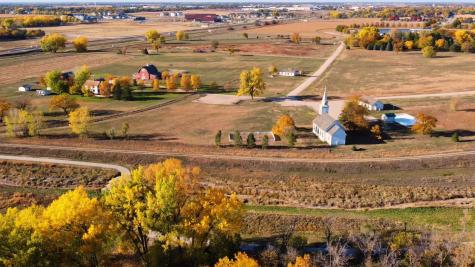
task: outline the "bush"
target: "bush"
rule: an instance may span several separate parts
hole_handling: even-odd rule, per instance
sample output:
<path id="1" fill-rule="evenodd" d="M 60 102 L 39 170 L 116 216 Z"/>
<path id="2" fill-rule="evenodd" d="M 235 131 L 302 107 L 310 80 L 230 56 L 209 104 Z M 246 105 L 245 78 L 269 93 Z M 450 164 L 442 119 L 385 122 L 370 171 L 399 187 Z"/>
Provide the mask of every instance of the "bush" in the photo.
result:
<path id="1" fill-rule="evenodd" d="M 452 136 L 451 135 L 451 140 L 454 142 L 459 142 L 459 136 L 458 132 L 454 132 Z"/>
<path id="2" fill-rule="evenodd" d="M 216 134 L 215 137 L 215 144 L 218 148 L 219 147 L 221 146 L 222 132 L 220 129 Z"/>
<path id="3" fill-rule="evenodd" d="M 235 131 L 234 134 L 234 145 L 237 147 L 241 147 L 242 145 L 242 139 L 241 135 L 239 131 Z"/>
<path id="4" fill-rule="evenodd" d="M 305 244 L 306 246 L 308 241 L 306 237 L 299 235 L 293 235 L 289 240 L 288 245 L 293 248 L 298 249 L 299 249 L 305 246 Z"/>
<path id="5" fill-rule="evenodd" d="M 256 142 L 255 137 L 253 133 L 250 133 L 247 137 L 247 147 L 250 148 L 254 148 L 256 144 Z"/>
<path id="6" fill-rule="evenodd" d="M 437 53 L 435 49 L 433 49 L 435 48 L 431 46 L 427 46 L 425 47 L 421 50 L 424 57 L 428 58 L 432 58 L 436 57 Z"/>
<path id="7" fill-rule="evenodd" d="M 269 144 L 269 137 L 266 135 L 264 135 L 262 141 L 262 149 L 267 149 Z"/>

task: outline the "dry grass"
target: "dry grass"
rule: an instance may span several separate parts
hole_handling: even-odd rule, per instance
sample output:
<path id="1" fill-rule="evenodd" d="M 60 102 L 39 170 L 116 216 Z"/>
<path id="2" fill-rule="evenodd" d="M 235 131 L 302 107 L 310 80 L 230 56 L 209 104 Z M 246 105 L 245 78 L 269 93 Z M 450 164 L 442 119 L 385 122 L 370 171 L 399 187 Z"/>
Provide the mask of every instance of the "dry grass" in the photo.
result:
<path id="1" fill-rule="evenodd" d="M 336 25 L 349 25 L 354 23 L 358 24 L 375 22 L 380 20 L 379 19 L 355 18 L 351 19 L 342 19 L 320 20 L 311 20 L 306 22 L 304 21 L 286 24 L 282 24 L 278 25 L 262 27 L 262 28 L 248 30 L 247 32 L 255 34 L 284 35 L 290 35 L 293 33 L 299 33 L 303 37 L 308 38 L 315 37 L 316 35 L 320 36 L 324 38 L 330 38 L 341 35 L 335 31 Z"/>
<path id="2" fill-rule="evenodd" d="M 428 59 L 423 57 L 419 51 L 398 53 L 381 51 L 371 51 L 360 49 L 345 50 L 326 74 L 312 88 L 307 91 L 310 95 L 317 93 L 314 88 L 322 88 L 324 80 L 328 84 L 330 95 L 346 97 L 352 94 L 372 95 L 377 96 L 448 92 L 471 90 L 475 90 L 475 59 L 475 54 L 451 53 L 439 53 L 437 58 Z"/>

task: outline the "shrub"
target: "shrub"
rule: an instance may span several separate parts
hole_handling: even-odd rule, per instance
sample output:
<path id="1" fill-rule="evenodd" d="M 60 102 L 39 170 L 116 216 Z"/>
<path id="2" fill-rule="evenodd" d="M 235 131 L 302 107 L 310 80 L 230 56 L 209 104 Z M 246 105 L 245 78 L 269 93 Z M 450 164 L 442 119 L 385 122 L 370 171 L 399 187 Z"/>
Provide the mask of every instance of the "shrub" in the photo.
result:
<path id="1" fill-rule="evenodd" d="M 293 235 L 289 240 L 288 244 L 289 244 L 290 247 L 297 249 L 299 249 L 305 246 L 305 244 L 306 246 L 308 241 L 306 237 L 299 235 Z"/>
<path id="2" fill-rule="evenodd" d="M 269 137 L 266 135 L 264 135 L 262 141 L 262 149 L 267 149 L 269 144 Z"/>
<path id="3" fill-rule="evenodd" d="M 242 145 L 242 139 L 241 135 L 239 131 L 235 131 L 234 134 L 234 145 L 237 147 L 241 147 Z"/>
<path id="4" fill-rule="evenodd" d="M 456 132 L 455 131 L 451 137 L 451 140 L 454 142 L 459 142 L 459 135 L 457 131 Z"/>
<path id="5" fill-rule="evenodd" d="M 431 46 L 427 46 L 425 47 L 421 50 L 424 57 L 428 58 L 432 58 L 436 57 L 437 53 L 435 49 L 433 49 L 435 48 Z"/>
<path id="6" fill-rule="evenodd" d="M 215 137 L 215 141 L 214 141 L 216 146 L 219 147 L 221 146 L 222 132 L 220 129 L 216 134 Z"/>
<path id="7" fill-rule="evenodd" d="M 255 137 L 253 133 L 250 133 L 247 137 L 247 147 L 250 148 L 254 148 L 256 144 L 255 141 L 256 143 Z"/>

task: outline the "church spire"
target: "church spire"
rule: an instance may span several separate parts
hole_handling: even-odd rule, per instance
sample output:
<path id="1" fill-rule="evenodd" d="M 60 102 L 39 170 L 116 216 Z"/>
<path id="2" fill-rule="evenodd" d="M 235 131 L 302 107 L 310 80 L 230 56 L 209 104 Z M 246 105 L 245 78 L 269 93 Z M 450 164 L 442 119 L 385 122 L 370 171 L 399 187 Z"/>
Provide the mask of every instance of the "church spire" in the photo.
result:
<path id="1" fill-rule="evenodd" d="M 320 114 L 324 114 L 329 112 L 329 106 L 327 96 L 327 87 L 325 83 L 324 90 L 324 91 L 321 103 L 319 112 Z"/>

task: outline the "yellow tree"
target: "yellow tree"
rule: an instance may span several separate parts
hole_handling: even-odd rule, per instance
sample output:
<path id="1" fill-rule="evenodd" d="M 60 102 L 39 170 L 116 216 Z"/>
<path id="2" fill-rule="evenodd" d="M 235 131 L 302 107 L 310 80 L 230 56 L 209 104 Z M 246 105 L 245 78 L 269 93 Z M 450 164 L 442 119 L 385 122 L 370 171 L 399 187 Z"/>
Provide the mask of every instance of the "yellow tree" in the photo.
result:
<path id="1" fill-rule="evenodd" d="M 339 119 L 343 124 L 347 130 L 351 131 L 359 129 L 368 129 L 368 123 L 365 117 L 368 113 L 368 109 L 364 107 L 359 104 L 360 98 L 357 96 L 353 96 L 348 99 L 345 103 L 344 107 L 340 116 Z"/>
<path id="2" fill-rule="evenodd" d="M 288 263 L 287 267 L 312 267 L 313 265 L 309 254 L 305 254 L 303 257 L 299 256 L 296 258 L 295 263 Z"/>
<path id="3" fill-rule="evenodd" d="M 235 255 L 235 259 L 230 259 L 226 256 L 227 257 L 222 258 L 216 263 L 214 267 L 259 267 L 259 265 L 256 260 L 255 260 L 247 255 L 246 253 L 239 252 Z"/>
<path id="4" fill-rule="evenodd" d="M 87 136 L 88 130 L 90 124 L 92 119 L 88 108 L 86 107 L 82 107 L 70 112 L 68 122 L 69 120 L 69 127 L 70 127 L 73 134 L 76 134 L 82 137 L 83 137 Z"/>
<path id="5" fill-rule="evenodd" d="M 6 101 L 7 100 L 0 99 L 0 119 L 3 120 L 3 118 L 7 112 L 11 109 L 12 106 L 10 102 Z"/>
<path id="6" fill-rule="evenodd" d="M 51 52 L 55 53 L 59 50 L 65 48 L 66 43 L 66 39 L 63 35 L 56 33 L 52 33 L 54 34 L 47 35 L 43 37 L 40 41 L 40 45 L 42 50 L 46 52 Z"/>
<path id="7" fill-rule="evenodd" d="M 404 44 L 404 46 L 407 48 L 405 49 L 412 50 L 414 46 L 414 42 L 409 40 L 410 41 L 405 41 Z"/>
<path id="8" fill-rule="evenodd" d="M 188 74 L 182 74 L 180 81 L 180 87 L 185 90 L 191 90 L 192 87 L 190 75 Z"/>
<path id="9" fill-rule="evenodd" d="M 242 71 L 240 75 L 240 87 L 237 93 L 238 96 L 246 95 L 250 95 L 252 99 L 256 96 L 260 95 L 266 90 L 266 85 L 263 79 L 262 72 L 260 68 L 254 67 L 250 71 L 246 70 Z"/>
<path id="10" fill-rule="evenodd" d="M 44 266 L 48 265 L 41 256 L 44 246 L 39 238 L 35 234 L 35 229 L 40 222 L 43 208 L 35 206 L 32 206 L 28 208 L 20 210 L 16 208 L 10 208 L 4 213 L 0 213 L 0 265 L 5 266 Z"/>
<path id="11" fill-rule="evenodd" d="M 184 31 L 177 31 L 176 34 L 176 40 L 180 41 L 185 40 L 187 35 L 186 34 Z"/>
<path id="12" fill-rule="evenodd" d="M 191 86 L 194 90 L 198 90 L 201 86 L 201 77 L 198 75 L 195 74 L 191 75 Z"/>
<path id="13" fill-rule="evenodd" d="M 26 110 L 22 109 L 12 109 L 9 113 L 3 120 L 6 126 L 8 136 L 14 137 L 17 136 L 35 136 L 39 134 L 39 130 L 43 127 L 43 122 L 44 120 L 42 112 L 30 112 Z"/>
<path id="14" fill-rule="evenodd" d="M 431 46 L 427 46 L 425 47 L 421 50 L 424 57 L 428 58 L 432 58 L 436 57 L 437 53 L 438 52 L 434 49 L 435 48 Z"/>
<path id="15" fill-rule="evenodd" d="M 166 86 L 167 90 L 175 90 L 177 87 L 177 79 L 175 75 L 169 75 L 166 79 Z"/>
<path id="16" fill-rule="evenodd" d="M 421 36 L 417 42 L 417 47 L 421 49 L 428 47 L 433 45 L 433 37 L 431 35 L 427 35 L 425 36 Z"/>
<path id="17" fill-rule="evenodd" d="M 67 114 L 71 111 L 79 107 L 79 105 L 76 100 L 76 99 L 71 96 L 67 94 L 60 94 L 62 95 L 53 96 L 50 101 L 49 104 L 49 108 L 50 110 L 59 109 L 63 110 L 64 113 Z"/>
<path id="18" fill-rule="evenodd" d="M 37 227 L 38 231 L 47 244 L 47 250 L 53 252 L 58 261 L 71 264 L 78 262 L 92 266 L 99 266 L 101 262 L 101 257 L 105 252 L 113 230 L 111 222 L 111 216 L 102 206 L 98 199 L 94 198 L 89 198 L 87 192 L 82 186 L 72 191 L 67 192 L 54 201 L 44 210 L 41 221 Z"/>
<path id="19" fill-rule="evenodd" d="M 270 76 L 275 77 L 273 76 L 277 75 L 278 71 L 277 67 L 275 65 L 271 65 L 270 67 L 269 65 L 268 71 Z"/>
<path id="20" fill-rule="evenodd" d="M 275 124 L 272 129 L 273 134 L 283 137 L 287 133 L 291 130 L 294 130 L 295 128 L 295 123 L 291 116 L 289 115 L 281 115 Z"/>
<path id="21" fill-rule="evenodd" d="M 357 34 L 357 38 L 359 41 L 359 46 L 365 48 L 370 44 L 375 43 L 379 36 L 379 29 L 375 27 L 365 27 L 361 29 L 360 29 Z"/>
<path id="22" fill-rule="evenodd" d="M 416 118 L 416 122 L 412 127 L 412 131 L 419 134 L 428 135 L 432 133 L 437 124 L 438 120 L 434 117 L 423 113 L 419 113 Z"/>
<path id="23" fill-rule="evenodd" d="M 295 43 L 296 44 L 300 44 L 301 40 L 301 38 L 299 33 L 293 33 L 291 36 L 291 42 Z"/>
<path id="24" fill-rule="evenodd" d="M 150 30 L 145 33 L 145 36 L 147 40 L 147 42 L 152 43 L 153 43 L 157 40 L 159 40 L 161 36 L 160 33 L 159 34 L 157 30 Z"/>
<path id="25" fill-rule="evenodd" d="M 443 49 L 445 45 L 445 39 L 438 39 L 435 43 L 435 47 L 438 49 Z"/>
<path id="26" fill-rule="evenodd" d="M 152 89 L 155 91 L 159 91 L 160 89 L 160 83 L 158 79 L 154 79 L 152 82 Z"/>
<path id="27" fill-rule="evenodd" d="M 75 48 L 77 52 L 85 52 L 87 51 L 88 43 L 88 39 L 84 36 L 79 36 L 72 41 L 73 45 Z"/>
<path id="28" fill-rule="evenodd" d="M 465 30 L 456 30 L 454 34 L 454 40 L 458 45 L 463 46 L 461 45 L 468 42 L 469 43 L 473 42 L 473 38 L 471 33 L 469 31 Z"/>

